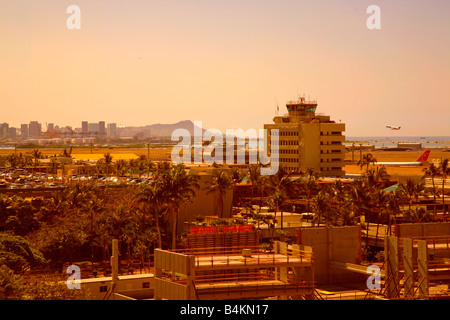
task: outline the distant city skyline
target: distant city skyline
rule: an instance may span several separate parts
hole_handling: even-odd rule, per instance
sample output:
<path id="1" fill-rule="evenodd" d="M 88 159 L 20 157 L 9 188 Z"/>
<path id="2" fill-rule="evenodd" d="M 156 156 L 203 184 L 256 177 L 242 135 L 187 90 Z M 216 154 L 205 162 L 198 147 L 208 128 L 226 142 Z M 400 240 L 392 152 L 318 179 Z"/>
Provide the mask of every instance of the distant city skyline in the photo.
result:
<path id="1" fill-rule="evenodd" d="M 333 120 L 346 123 L 345 136 L 447 136 L 450 116 L 450 18 L 450 2 L 446 0 L 418 1 L 399 0 L 395 1 L 379 0 L 372 2 L 356 0 L 314 1 L 230 0 L 226 2 L 209 0 L 137 1 L 78 0 L 73 2 L 51 0 L 29 1 L 3 1 L 0 5 L 0 36 L 3 40 L 0 64 L 3 73 L 0 77 L 2 120 L 17 128 L 31 121 L 81 127 L 81 121 L 95 122 L 99 119 L 122 126 L 139 126 L 158 123 L 169 124 L 184 120 L 202 120 L 204 128 L 216 128 L 223 131 L 228 128 L 263 128 L 265 123 L 271 123 L 278 105 L 280 114 L 286 113 L 285 103 L 300 94 L 318 101 L 317 112 L 330 115 Z M 81 8 L 81 30 L 69 30 L 66 26 L 66 8 L 73 3 Z M 369 30 L 366 25 L 368 6 L 373 4 L 381 7 L 381 30 Z M 401 130 L 392 132 L 385 125 L 401 126 Z"/>

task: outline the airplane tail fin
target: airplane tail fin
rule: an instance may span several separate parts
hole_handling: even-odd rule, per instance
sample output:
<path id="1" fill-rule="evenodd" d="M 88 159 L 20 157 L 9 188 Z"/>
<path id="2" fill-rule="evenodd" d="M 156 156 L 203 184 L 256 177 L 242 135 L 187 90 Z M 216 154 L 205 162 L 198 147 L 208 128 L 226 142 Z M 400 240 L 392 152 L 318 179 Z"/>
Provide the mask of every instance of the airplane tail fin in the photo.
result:
<path id="1" fill-rule="evenodd" d="M 430 153 L 430 150 L 426 150 L 419 158 L 417 161 L 423 161 L 421 162 L 427 161 L 428 158 Z"/>

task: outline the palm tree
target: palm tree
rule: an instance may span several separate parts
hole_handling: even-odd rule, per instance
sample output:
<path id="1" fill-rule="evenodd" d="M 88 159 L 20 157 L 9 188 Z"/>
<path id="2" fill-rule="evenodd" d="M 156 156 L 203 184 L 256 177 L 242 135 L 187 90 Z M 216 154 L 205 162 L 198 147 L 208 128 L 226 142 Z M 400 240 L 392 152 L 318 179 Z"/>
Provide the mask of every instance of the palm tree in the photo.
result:
<path id="1" fill-rule="evenodd" d="M 102 159 L 105 166 L 106 174 L 106 176 L 109 176 L 109 169 L 112 163 L 113 159 L 113 157 L 109 154 L 111 153 L 105 153 Z"/>
<path id="2" fill-rule="evenodd" d="M 124 172 L 126 167 L 127 167 L 127 161 L 122 159 L 120 159 L 115 162 L 114 170 L 115 168 L 115 173 L 117 176 L 121 176 Z"/>
<path id="3" fill-rule="evenodd" d="M 401 190 L 396 190 L 396 191 L 388 193 L 388 200 L 387 207 L 389 215 L 389 222 L 388 227 L 389 235 L 391 235 L 392 225 L 392 221 L 396 226 L 396 218 L 397 214 L 401 212 L 400 207 L 403 198 L 403 194 Z"/>
<path id="4" fill-rule="evenodd" d="M 138 160 L 136 159 L 130 159 L 128 163 L 128 169 L 129 173 L 133 174 L 135 171 L 138 165 Z"/>
<path id="5" fill-rule="evenodd" d="M 64 157 L 71 157 L 72 150 L 72 146 L 69 150 L 68 152 L 67 149 L 64 149 L 62 155 Z"/>
<path id="6" fill-rule="evenodd" d="M 309 168 L 305 171 L 307 176 L 305 181 L 303 181 L 303 187 L 305 188 L 307 199 L 307 211 L 310 212 L 310 206 L 311 198 L 312 194 L 318 191 L 318 187 L 317 182 L 319 175 L 313 168 Z"/>
<path id="7" fill-rule="evenodd" d="M 220 218 L 223 218 L 223 211 L 224 207 L 223 202 L 225 196 L 228 190 L 232 189 L 234 184 L 233 181 L 228 174 L 224 171 L 215 171 L 212 178 L 210 185 L 209 185 L 207 193 L 218 193 L 219 197 L 217 202 L 215 213 L 219 207 L 221 210 Z"/>
<path id="8" fill-rule="evenodd" d="M 184 164 L 179 164 L 168 169 L 163 168 L 159 170 L 157 179 L 162 183 L 162 187 L 169 206 L 169 210 L 173 213 L 172 249 L 176 249 L 176 242 L 178 218 L 181 205 L 193 199 L 196 194 L 195 190 L 198 190 L 200 187 L 198 183 L 198 176 L 190 175 L 186 170 Z"/>
<path id="9" fill-rule="evenodd" d="M 104 210 L 104 204 L 101 198 L 97 197 L 96 193 L 89 192 L 85 198 L 83 202 L 83 209 L 88 213 L 91 224 L 90 227 L 90 234 L 89 239 L 91 250 L 91 263 L 93 267 L 94 253 L 94 244 L 95 234 L 97 229 L 94 225 L 94 220 L 98 214 Z"/>
<path id="10" fill-rule="evenodd" d="M 152 160 L 148 159 L 145 161 L 147 172 L 147 176 L 149 177 L 151 173 L 152 173 L 156 170 L 156 166 L 154 162 Z"/>
<path id="11" fill-rule="evenodd" d="M 261 169 L 260 165 L 254 164 L 253 164 L 248 167 L 247 178 L 248 183 L 252 183 L 252 202 L 254 197 L 255 191 L 255 189 L 260 187 L 261 183 L 261 173 L 260 169 Z M 250 203 L 253 204 L 253 202 Z"/>
<path id="12" fill-rule="evenodd" d="M 325 190 L 321 190 L 315 198 L 314 197 L 313 204 L 313 208 L 316 215 L 314 219 L 316 222 L 317 220 L 317 226 L 320 226 L 320 224 L 324 215 L 327 215 L 326 220 L 327 227 L 328 226 L 331 219 L 330 213 L 331 213 L 330 197 L 328 192 Z"/>
<path id="13" fill-rule="evenodd" d="M 52 157 L 49 162 L 47 168 L 50 172 L 52 174 L 56 174 L 59 166 L 59 164 L 55 157 Z"/>
<path id="14" fill-rule="evenodd" d="M 449 159 L 447 158 L 442 161 L 439 166 L 439 174 L 441 175 L 442 179 L 442 193 L 443 213 L 443 217 L 444 219 L 446 214 L 445 197 L 445 182 L 447 178 L 450 174 L 450 168 Z"/>
<path id="15" fill-rule="evenodd" d="M 147 156 L 141 154 L 137 160 L 137 167 L 139 174 L 139 178 L 145 172 L 147 172 L 147 176 L 151 175 L 150 174 L 150 172 L 154 171 L 155 167 L 155 164 L 149 159 L 147 159 Z"/>
<path id="16" fill-rule="evenodd" d="M 411 210 L 405 215 L 411 222 L 416 223 L 421 223 L 428 222 L 432 220 L 432 217 L 430 213 L 427 213 L 426 209 L 422 207 L 418 206 L 416 206 L 414 210 Z"/>
<path id="17" fill-rule="evenodd" d="M 42 158 L 42 151 L 41 153 L 38 149 L 34 149 L 31 154 L 32 154 L 32 156 L 34 160 L 34 171 L 35 171 L 37 166 L 39 162 L 38 159 Z"/>
<path id="18" fill-rule="evenodd" d="M 376 234 L 375 242 L 377 245 L 378 239 L 379 227 L 382 219 L 387 216 L 389 218 L 390 218 L 389 211 L 388 212 L 389 203 L 390 197 L 389 199 L 389 194 L 382 190 L 378 190 L 374 195 L 374 209 L 376 212 L 376 219 L 377 223 Z"/>
<path id="19" fill-rule="evenodd" d="M 380 183 L 380 179 L 381 180 L 388 178 L 388 174 L 385 166 L 381 166 L 374 169 L 367 169 L 363 176 L 363 177 L 371 188 L 377 188 L 381 187 Z"/>
<path id="20" fill-rule="evenodd" d="M 9 165 L 11 168 L 15 168 L 19 167 L 20 163 L 20 157 L 18 155 L 14 154 L 11 154 L 7 156 L 7 161 Z"/>
<path id="21" fill-rule="evenodd" d="M 288 198 L 285 190 L 281 189 L 276 189 L 275 191 L 268 196 L 268 202 L 269 206 L 273 208 L 275 212 L 275 218 L 277 212 L 280 211 L 280 222 L 281 230 L 283 230 L 283 211 L 282 207 L 287 199 Z"/>
<path id="22" fill-rule="evenodd" d="M 266 180 L 265 186 L 269 192 L 272 191 L 281 190 L 285 191 L 288 196 L 291 195 L 295 188 L 292 178 L 293 174 L 293 172 L 287 171 L 284 167 L 280 167 L 276 174 L 268 176 L 267 182 Z"/>
<path id="23" fill-rule="evenodd" d="M 363 166 L 366 166 L 366 172 L 369 168 L 370 163 L 374 163 L 378 161 L 373 157 L 374 156 L 370 153 L 366 153 L 368 154 L 363 155 L 362 159 L 358 161 L 358 164 L 362 170 Z"/>
<path id="24" fill-rule="evenodd" d="M 428 167 L 423 169 L 424 173 L 424 178 L 428 178 L 427 177 L 431 178 L 432 183 L 432 187 L 431 192 L 433 195 L 433 212 L 434 218 L 436 215 L 436 197 L 440 195 L 439 194 L 437 189 L 435 185 L 435 179 L 439 174 L 439 168 L 434 165 L 436 164 L 430 162 Z"/>
<path id="25" fill-rule="evenodd" d="M 281 229 L 283 229 L 283 210 L 281 210 L 281 205 L 283 205 L 288 198 L 294 193 L 295 187 L 292 177 L 293 173 L 288 171 L 284 168 L 280 167 L 276 174 L 266 177 L 264 186 L 268 191 L 270 201 L 274 204 L 278 205 L 274 207 L 280 210 Z"/>
<path id="26" fill-rule="evenodd" d="M 158 248 L 162 248 L 162 242 L 161 227 L 160 225 L 161 221 L 165 216 L 167 212 L 168 208 L 167 200 L 165 197 L 166 195 L 164 191 L 163 184 L 159 181 L 154 181 L 150 184 L 140 184 L 139 188 L 139 192 L 137 195 L 137 201 L 146 203 L 155 220 L 155 223 L 157 231 L 157 242 Z"/>
<path id="27" fill-rule="evenodd" d="M 407 179 L 406 184 L 401 183 L 400 186 L 408 200 L 408 211 L 411 211 L 411 207 L 414 200 L 418 201 L 418 199 L 420 195 L 424 189 L 424 187 L 422 183 L 418 183 L 414 182 L 415 181 L 411 179 Z"/>
<path id="28" fill-rule="evenodd" d="M 339 218 L 342 225 L 353 225 L 356 220 L 361 220 L 361 216 L 365 216 L 367 219 L 367 212 L 368 214 L 373 205 L 373 195 L 376 189 L 368 183 L 367 177 L 363 176 L 358 179 L 353 180 L 351 184 L 347 188 L 347 197 L 345 205 L 339 208 Z M 369 222 L 366 218 L 366 225 L 367 231 L 366 235 L 368 240 L 369 232 Z"/>
<path id="29" fill-rule="evenodd" d="M 234 186 L 242 181 L 242 177 L 240 169 L 235 167 L 232 167 L 230 170 L 230 176 L 233 181 Z"/>

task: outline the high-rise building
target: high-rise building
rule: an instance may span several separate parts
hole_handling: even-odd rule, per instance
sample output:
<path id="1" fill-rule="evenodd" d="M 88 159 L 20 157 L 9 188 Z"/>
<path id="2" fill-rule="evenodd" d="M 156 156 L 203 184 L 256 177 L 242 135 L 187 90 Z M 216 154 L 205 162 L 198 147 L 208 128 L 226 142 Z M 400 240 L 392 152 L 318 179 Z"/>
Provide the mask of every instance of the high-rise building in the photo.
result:
<path id="1" fill-rule="evenodd" d="M 8 138 L 9 134 L 9 124 L 7 123 L 2 123 L 4 124 L 0 124 L 0 138 L 4 138 L 4 139 Z"/>
<path id="2" fill-rule="evenodd" d="M 98 126 L 98 132 L 99 136 L 106 136 L 106 132 L 105 121 L 99 121 Z"/>
<path id="3" fill-rule="evenodd" d="M 13 127 L 10 127 L 9 130 L 8 135 L 9 139 L 15 140 L 17 137 L 17 129 Z"/>
<path id="4" fill-rule="evenodd" d="M 89 123 L 88 126 L 89 134 L 98 135 L 99 131 L 99 123 Z"/>
<path id="5" fill-rule="evenodd" d="M 23 139 L 27 139 L 29 135 L 28 130 L 28 124 L 21 124 L 21 130 L 20 128 L 21 134 L 21 138 Z"/>
<path id="6" fill-rule="evenodd" d="M 115 123 L 108 123 L 107 128 L 107 136 L 112 138 L 116 138 L 117 136 L 117 124 Z"/>
<path id="7" fill-rule="evenodd" d="M 88 121 L 82 121 L 82 134 L 84 135 L 88 135 L 89 131 L 89 128 Z"/>
<path id="8" fill-rule="evenodd" d="M 36 121 L 30 121 L 29 128 L 29 137 L 32 138 L 39 138 L 41 133 L 41 124 Z"/>
<path id="9" fill-rule="evenodd" d="M 290 171 L 297 171 L 306 172 L 310 167 L 323 176 L 341 176 L 345 174 L 343 170 L 344 164 L 345 146 L 342 144 L 345 140 L 345 136 L 342 134 L 345 130 L 345 124 L 332 121 L 329 116 L 315 113 L 317 106 L 317 101 L 306 101 L 304 97 L 299 97 L 299 99 L 294 101 L 290 101 L 285 105 L 289 114 L 273 118 L 274 124 L 265 124 L 264 127 L 268 133 L 268 150 L 270 150 L 270 130 L 274 129 L 278 129 L 278 137 L 279 165 Z"/>

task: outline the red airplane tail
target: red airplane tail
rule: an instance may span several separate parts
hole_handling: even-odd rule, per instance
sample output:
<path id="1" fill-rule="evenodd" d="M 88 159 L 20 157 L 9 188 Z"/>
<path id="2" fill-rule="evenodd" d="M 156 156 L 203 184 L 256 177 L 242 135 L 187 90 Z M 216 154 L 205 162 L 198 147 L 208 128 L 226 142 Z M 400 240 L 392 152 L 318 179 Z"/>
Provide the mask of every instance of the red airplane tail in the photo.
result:
<path id="1" fill-rule="evenodd" d="M 419 159 L 416 161 L 421 162 L 427 161 L 428 158 L 430 153 L 430 150 L 426 150 L 419 158 Z"/>

